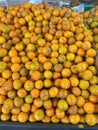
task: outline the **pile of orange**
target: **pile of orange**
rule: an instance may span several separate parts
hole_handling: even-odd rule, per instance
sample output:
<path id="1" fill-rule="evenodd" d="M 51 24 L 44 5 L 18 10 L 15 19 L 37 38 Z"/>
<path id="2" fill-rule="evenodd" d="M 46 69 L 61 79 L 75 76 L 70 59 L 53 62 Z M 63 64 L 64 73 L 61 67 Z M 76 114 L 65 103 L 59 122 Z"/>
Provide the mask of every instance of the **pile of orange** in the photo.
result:
<path id="1" fill-rule="evenodd" d="M 22 5 L 13 7 L 14 6 L 9 7 L 8 10 L 0 7 L 0 113 L 1 111 L 0 118 L 3 121 L 8 121 L 10 120 L 15 122 L 18 121 L 22 123 L 29 121 L 30 122 L 35 122 L 40 121 L 44 123 L 59 123 L 59 122 L 67 124 L 70 123 L 75 124 L 82 123 L 86 123 L 91 126 L 98 124 L 98 83 L 97 70 L 95 66 L 95 62 L 96 50 L 92 48 L 93 37 L 92 36 L 92 32 L 88 30 L 83 22 L 83 16 L 64 7 L 61 8 L 49 6 L 48 4 L 42 4 L 36 5 L 27 3 Z"/>

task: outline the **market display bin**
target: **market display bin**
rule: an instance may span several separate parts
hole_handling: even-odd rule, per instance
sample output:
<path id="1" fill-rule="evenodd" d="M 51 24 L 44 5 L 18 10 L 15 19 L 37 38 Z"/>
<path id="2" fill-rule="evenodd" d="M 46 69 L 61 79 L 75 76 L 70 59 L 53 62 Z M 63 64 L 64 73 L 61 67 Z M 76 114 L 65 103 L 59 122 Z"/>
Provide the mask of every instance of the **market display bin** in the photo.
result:
<path id="1" fill-rule="evenodd" d="M 53 124 L 49 123 L 51 124 L 37 123 L 26 123 L 20 124 L 22 123 L 7 122 L 0 122 L 0 130 L 82 130 L 80 129 L 87 130 L 98 130 L 98 125 L 91 127 L 84 124 L 83 126 L 85 127 L 81 127 L 81 123 L 80 125 L 78 124 L 79 125 L 65 124 Z"/>
<path id="2" fill-rule="evenodd" d="M 0 121 L 0 130 L 8 130 L 6 129 L 11 130 L 34 130 L 32 129 L 39 130 L 78 130 L 82 129 L 87 130 L 98 130 L 98 125 L 96 125 L 92 127 L 89 126 L 85 124 L 79 124 L 75 125 L 69 124 L 62 124 L 58 123 L 60 124 L 55 124 L 51 123 L 47 124 L 38 122 L 36 123 L 27 123 L 29 122 L 25 123 L 11 122 L 4 122 Z M 8 5 L 13 4 L 15 5 L 27 2 L 30 0 L 7 0 L 8 1 Z M 6 0 L 1 0 L 0 1 L 0 6 L 6 7 Z"/>

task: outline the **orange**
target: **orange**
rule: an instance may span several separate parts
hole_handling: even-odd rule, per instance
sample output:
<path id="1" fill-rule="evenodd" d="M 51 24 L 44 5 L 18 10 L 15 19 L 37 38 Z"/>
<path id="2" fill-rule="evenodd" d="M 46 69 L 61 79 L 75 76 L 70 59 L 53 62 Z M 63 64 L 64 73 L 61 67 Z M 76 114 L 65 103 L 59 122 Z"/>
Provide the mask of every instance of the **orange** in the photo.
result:
<path id="1" fill-rule="evenodd" d="M 18 89 L 17 93 L 18 97 L 23 98 L 27 95 L 27 91 L 23 88 L 19 88 L 21 89 Z"/>
<path id="2" fill-rule="evenodd" d="M 45 62 L 43 66 L 45 70 L 51 70 L 52 68 L 52 63 L 48 61 L 46 62 Z"/>
<path id="3" fill-rule="evenodd" d="M 12 114 L 14 114 L 18 115 L 20 112 L 20 108 L 14 107 L 11 111 Z"/>
<path id="4" fill-rule="evenodd" d="M 37 121 L 41 121 L 44 117 L 44 111 L 40 109 L 36 110 L 34 113 L 34 117 Z"/>
<path id="5" fill-rule="evenodd" d="M 29 119 L 27 119 L 31 122 L 36 122 L 36 120 L 34 118 L 34 114 L 31 113 L 29 116 Z"/>
<path id="6" fill-rule="evenodd" d="M 90 102 L 86 102 L 83 107 L 84 107 L 84 109 L 86 113 L 90 114 L 94 113 L 94 108 L 95 110 L 94 104 Z"/>
<path id="7" fill-rule="evenodd" d="M 63 78 L 60 83 L 61 88 L 67 89 L 70 88 L 70 82 L 67 78 Z"/>
<path id="8" fill-rule="evenodd" d="M 72 76 L 70 79 L 70 83 L 72 87 L 77 87 L 79 85 L 79 81 L 77 77 L 76 76 Z"/>
<path id="9" fill-rule="evenodd" d="M 85 102 L 85 98 L 81 96 L 78 96 L 77 99 L 77 104 L 76 102 L 77 106 L 82 107 L 84 106 Z"/>
<path id="10" fill-rule="evenodd" d="M 7 91 L 14 89 L 13 88 L 12 81 L 10 79 L 6 81 L 3 85 L 4 89 Z"/>
<path id="11" fill-rule="evenodd" d="M 0 86 L 2 86 L 6 80 L 6 79 L 1 77 L 0 80 Z"/>
<path id="12" fill-rule="evenodd" d="M 51 87 L 49 90 L 49 94 L 51 98 L 53 98 L 57 96 L 58 94 L 58 88 L 54 87 Z"/>
<path id="13" fill-rule="evenodd" d="M 43 83 L 44 83 L 44 87 L 46 88 L 50 88 L 52 85 L 53 84 L 51 80 L 49 79 L 45 79 Z"/>
<path id="14" fill-rule="evenodd" d="M 20 57 L 16 56 L 15 56 L 11 58 L 11 62 L 14 63 L 21 63 L 21 61 Z"/>
<path id="15" fill-rule="evenodd" d="M 78 109 L 77 105 L 73 105 L 68 108 L 68 112 L 70 115 L 77 114 L 78 110 Z"/>
<path id="16" fill-rule="evenodd" d="M 91 49 L 88 50 L 86 54 L 88 57 L 95 57 L 96 55 L 96 50 L 91 48 Z"/>
<path id="17" fill-rule="evenodd" d="M 14 103 L 12 99 L 7 99 L 4 101 L 4 105 L 5 109 L 10 110 L 14 107 Z"/>
<path id="18" fill-rule="evenodd" d="M 33 102 L 34 104 L 37 108 L 38 108 L 42 107 L 43 103 L 42 99 L 40 98 L 36 98 L 36 100 L 35 98 Z"/>
<path id="19" fill-rule="evenodd" d="M 41 77 L 41 73 L 38 71 L 33 71 L 31 74 L 31 78 L 36 81 L 37 79 L 38 81 Z"/>
<path id="20" fill-rule="evenodd" d="M 61 73 L 62 73 L 62 76 L 66 78 L 71 76 L 71 70 L 68 68 L 64 68 Z"/>
<path id="21" fill-rule="evenodd" d="M 10 114 L 1 114 L 1 121 L 9 121 L 10 119 Z"/>
<path id="22" fill-rule="evenodd" d="M 2 113 L 7 114 L 11 113 L 10 112 L 10 110 L 7 110 L 3 105 L 2 107 Z"/>
<path id="23" fill-rule="evenodd" d="M 60 122 L 60 118 L 59 120 L 56 115 L 53 115 L 51 118 L 51 122 L 54 123 L 59 123 Z"/>
<path id="24" fill-rule="evenodd" d="M 0 95 L 0 104 L 4 104 L 5 99 L 6 101 L 6 96 L 2 95 Z"/>
<path id="25" fill-rule="evenodd" d="M 20 112 L 18 116 L 18 121 L 21 123 L 25 123 L 28 119 L 28 114 L 24 112 Z"/>
<path id="26" fill-rule="evenodd" d="M 12 57 L 19 55 L 18 54 L 16 50 L 15 49 L 11 49 L 9 52 L 9 56 Z"/>
<path id="27" fill-rule="evenodd" d="M 81 79 L 79 85 L 80 88 L 84 90 L 88 89 L 89 87 L 89 82 L 83 79 Z"/>
<path id="28" fill-rule="evenodd" d="M 3 95 L 7 95 L 7 92 L 4 87 L 0 87 L 0 94 Z"/>
<path id="29" fill-rule="evenodd" d="M 40 91 L 38 89 L 34 88 L 35 89 L 32 89 L 30 93 L 33 99 L 34 98 L 38 98 L 39 97 Z"/>
<path id="30" fill-rule="evenodd" d="M 48 71 L 44 71 L 44 77 L 47 79 L 51 79 L 53 75 L 52 72 L 47 70 Z"/>
<path id="31" fill-rule="evenodd" d="M 6 79 L 7 79 L 11 78 L 12 73 L 11 75 L 11 70 L 7 69 L 2 72 L 2 77 Z"/>
<path id="32" fill-rule="evenodd" d="M 66 124 L 70 123 L 69 122 L 68 116 L 65 115 L 61 120 L 62 123 Z"/>
<path id="33" fill-rule="evenodd" d="M 16 122 L 18 121 L 18 116 L 16 115 L 12 115 L 11 117 L 11 121 Z"/>
<path id="34" fill-rule="evenodd" d="M 30 112 L 31 106 L 30 108 L 30 104 L 24 103 L 22 107 L 21 108 L 22 112 Z"/>
<path id="35" fill-rule="evenodd" d="M 12 64 L 11 68 L 12 72 L 16 72 L 20 71 L 20 67 L 21 68 L 19 64 L 15 63 L 13 64 Z"/>
<path id="36" fill-rule="evenodd" d="M 50 109 L 52 106 L 52 101 L 49 99 L 48 99 L 44 101 L 43 104 L 44 108 L 46 109 Z"/>
<path id="37" fill-rule="evenodd" d="M 98 101 L 98 97 L 94 95 L 91 94 L 89 97 L 89 101 L 93 103 L 97 103 Z M 96 110 L 96 109 L 95 108 L 95 110 Z"/>
<path id="38" fill-rule="evenodd" d="M 92 126 L 96 125 L 97 121 L 96 116 L 93 114 L 86 114 L 85 119 L 86 123 L 90 126 Z"/>
<path id="39" fill-rule="evenodd" d="M 32 96 L 28 94 L 27 96 L 26 94 L 25 101 L 26 103 L 30 104 L 34 101 L 33 100 Z"/>
<path id="40" fill-rule="evenodd" d="M 19 89 L 21 88 L 23 84 L 22 84 L 21 80 L 17 79 L 13 81 L 13 85 L 14 89 L 18 90 Z"/>
<path id="41" fill-rule="evenodd" d="M 17 94 L 15 90 L 10 90 L 9 92 L 8 90 L 7 96 L 12 99 L 16 97 Z"/>
<path id="42" fill-rule="evenodd" d="M 45 116 L 42 121 L 44 123 L 50 123 L 50 117 L 46 116 Z"/>
<path id="43" fill-rule="evenodd" d="M 62 99 L 65 98 L 66 98 L 67 94 L 68 96 L 68 91 L 64 89 L 60 89 L 58 95 L 58 97 Z"/>
<path id="44" fill-rule="evenodd" d="M 42 80 L 39 80 L 35 81 L 35 88 L 40 89 L 44 88 L 43 87 L 43 81 Z"/>
<path id="45" fill-rule="evenodd" d="M 69 115 L 69 121 L 73 124 L 78 124 L 80 122 L 80 118 L 79 114 L 75 114 L 73 115 Z"/>
<path id="46" fill-rule="evenodd" d="M 62 111 L 66 111 L 68 108 L 68 103 L 65 101 L 67 100 L 61 99 L 57 102 L 59 103 L 57 104 L 59 109 Z"/>
<path id="47" fill-rule="evenodd" d="M 21 107 L 24 103 L 23 99 L 18 97 L 15 97 L 14 100 L 14 105 L 17 107 Z"/>
<path id="48" fill-rule="evenodd" d="M 72 94 L 68 94 L 68 97 L 67 95 L 66 99 L 69 105 L 75 105 L 77 102 L 77 98 Z"/>
<path id="49" fill-rule="evenodd" d="M 47 100 L 49 97 L 49 93 L 47 89 L 42 89 L 44 90 L 41 90 L 40 94 L 40 98 L 43 100 Z"/>
<path id="50" fill-rule="evenodd" d="M 80 91 L 79 87 L 74 87 L 72 88 L 72 92 L 75 96 L 79 96 L 81 93 L 81 89 Z"/>
<path id="51" fill-rule="evenodd" d="M 34 87 L 34 82 L 29 80 L 27 80 L 24 85 L 25 90 L 27 91 L 31 91 Z"/>
<path id="52" fill-rule="evenodd" d="M 58 108 L 56 108 L 56 114 L 57 118 L 61 119 L 65 116 L 65 112 L 61 110 Z"/>
<path id="53" fill-rule="evenodd" d="M 54 108 L 49 108 L 51 109 L 46 109 L 46 111 L 45 111 L 47 116 L 50 117 L 54 115 Z"/>

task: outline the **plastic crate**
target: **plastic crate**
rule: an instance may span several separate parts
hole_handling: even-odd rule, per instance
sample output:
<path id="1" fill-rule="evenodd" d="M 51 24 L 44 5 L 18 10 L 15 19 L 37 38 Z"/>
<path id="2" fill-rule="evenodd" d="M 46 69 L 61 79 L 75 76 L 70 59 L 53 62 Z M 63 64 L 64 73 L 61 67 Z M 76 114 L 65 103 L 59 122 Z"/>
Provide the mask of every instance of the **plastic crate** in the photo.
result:
<path id="1" fill-rule="evenodd" d="M 7 4 L 10 5 L 17 5 L 22 4 L 30 1 L 28 0 L 7 0 Z M 6 0 L 0 0 L 0 6 L 5 7 L 6 7 Z"/>

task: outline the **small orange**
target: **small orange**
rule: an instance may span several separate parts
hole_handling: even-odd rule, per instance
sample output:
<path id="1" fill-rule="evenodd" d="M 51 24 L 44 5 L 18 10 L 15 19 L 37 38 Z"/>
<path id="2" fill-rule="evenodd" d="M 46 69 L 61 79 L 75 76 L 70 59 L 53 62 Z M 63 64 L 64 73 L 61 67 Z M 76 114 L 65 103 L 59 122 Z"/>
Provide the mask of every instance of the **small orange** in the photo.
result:
<path id="1" fill-rule="evenodd" d="M 4 87 L 0 87 L 0 95 L 7 95 L 7 92 Z"/>
<path id="2" fill-rule="evenodd" d="M 17 79 L 13 81 L 13 85 L 14 89 L 18 90 L 19 89 L 21 88 L 23 84 L 22 84 L 21 80 Z"/>
<path id="3" fill-rule="evenodd" d="M 13 90 L 8 91 L 7 96 L 12 99 L 16 97 L 17 94 L 16 91 L 12 89 Z"/>
<path id="4" fill-rule="evenodd" d="M 11 116 L 11 121 L 16 122 L 18 121 L 18 116 L 16 114 Z"/>
<path id="5" fill-rule="evenodd" d="M 77 98 L 72 94 L 68 94 L 68 97 L 67 95 L 66 99 L 69 105 L 75 105 L 77 102 Z"/>
<path id="6" fill-rule="evenodd" d="M 46 88 L 50 88 L 52 85 L 53 84 L 51 80 L 49 79 L 45 79 L 43 83 L 44 83 L 44 87 Z"/>
<path id="7" fill-rule="evenodd" d="M 19 55 L 18 54 L 16 50 L 15 49 L 11 49 L 9 52 L 9 56 L 12 57 Z"/>
<path id="8" fill-rule="evenodd" d="M 6 79 L 12 78 L 11 77 L 12 75 L 11 70 L 7 69 L 2 72 L 2 77 Z"/>
<path id="9" fill-rule="evenodd" d="M 9 114 L 10 112 L 10 110 L 6 109 L 3 104 L 2 109 L 2 113 L 5 114 Z"/>
<path id="10" fill-rule="evenodd" d="M 15 63 L 16 64 L 12 64 L 11 68 L 12 72 L 16 72 L 20 71 L 21 68 L 19 64 Z"/>
<path id="11" fill-rule="evenodd" d="M 73 115 L 69 115 L 69 121 L 73 124 L 78 124 L 80 122 L 80 118 L 79 114 L 75 114 Z"/>
<path id="12" fill-rule="evenodd" d="M 35 88 L 38 89 L 42 89 L 43 87 L 43 81 L 42 80 L 39 80 L 35 81 Z"/>
<path id="13" fill-rule="evenodd" d="M 28 119 L 28 113 L 22 112 L 20 112 L 18 116 L 18 121 L 22 123 L 25 123 Z"/>
<path id="14" fill-rule="evenodd" d="M 77 114 L 78 110 L 78 109 L 77 105 L 71 105 L 73 106 L 69 106 L 68 111 L 68 112 L 70 115 Z"/>
<path id="15" fill-rule="evenodd" d="M 51 98 L 56 97 L 58 94 L 58 88 L 54 87 L 51 87 L 49 90 L 49 94 Z"/>
<path id="16" fill-rule="evenodd" d="M 67 89 L 70 88 L 70 82 L 67 78 L 63 78 L 60 83 L 61 88 Z"/>
<path id="17" fill-rule="evenodd" d="M 41 77 L 41 73 L 38 71 L 33 71 L 31 75 L 31 78 L 36 81 L 37 79 L 38 81 Z"/>
<path id="18" fill-rule="evenodd" d="M 59 123 L 60 121 L 59 117 L 58 119 L 56 115 L 53 115 L 51 118 L 51 122 L 54 123 Z"/>
<path id="19" fill-rule="evenodd" d="M 38 89 L 34 88 L 35 89 L 32 89 L 30 93 L 33 99 L 34 98 L 38 98 L 39 97 L 40 91 Z"/>
<path id="20" fill-rule="evenodd" d="M 76 102 L 77 106 L 81 107 L 84 106 L 85 102 L 85 98 L 81 96 L 78 96 L 77 99 L 77 104 Z"/>
<path id="21" fill-rule="evenodd" d="M 10 114 L 1 114 L 1 121 L 9 121 L 10 119 Z"/>
<path id="22" fill-rule="evenodd" d="M 79 87 L 74 87 L 72 88 L 72 92 L 75 96 L 79 96 L 81 93 L 81 91 Z"/>
<path id="23" fill-rule="evenodd" d="M 46 109 L 50 109 L 52 106 L 52 101 L 49 99 L 48 99 L 44 101 L 43 104 L 44 108 Z"/>
<path id="24" fill-rule="evenodd" d="M 6 101 L 6 96 L 2 95 L 0 95 L 0 104 L 4 104 L 5 99 Z"/>
<path id="25" fill-rule="evenodd" d="M 34 113 L 34 117 L 37 121 L 41 121 L 44 117 L 44 111 L 40 109 L 36 110 Z"/>
<path id="26" fill-rule="evenodd" d="M 10 79 L 6 81 L 3 85 L 4 89 L 7 91 L 14 89 L 13 88 L 12 81 Z"/>
<path id="27" fill-rule="evenodd" d="M 13 109 L 12 107 L 11 113 L 14 114 L 18 115 L 20 112 L 21 111 L 20 108 L 14 107 Z"/>
<path id="28" fill-rule="evenodd" d="M 97 119 L 95 115 L 93 114 L 86 114 L 85 119 L 86 123 L 90 126 L 92 126 L 96 125 L 97 121 Z"/>
<path id="29" fill-rule="evenodd" d="M 69 123 L 69 119 L 68 116 L 65 115 L 61 120 L 62 123 L 67 124 Z"/>
<path id="30" fill-rule="evenodd" d="M 8 100 L 7 98 L 4 102 L 4 105 L 5 109 L 11 110 L 14 106 L 14 104 L 13 100 L 8 98 Z"/>
<path id="31" fill-rule="evenodd" d="M 30 108 L 30 104 L 26 103 L 25 102 L 21 108 L 22 112 L 30 112 L 31 106 Z"/>
<path id="32" fill-rule="evenodd" d="M 70 79 L 70 83 L 72 87 L 77 87 L 79 85 L 79 81 L 77 77 L 76 76 L 72 76 Z"/>
<path id="33" fill-rule="evenodd" d="M 49 108 L 51 109 L 46 109 L 46 111 L 45 111 L 47 116 L 50 117 L 54 115 L 54 108 Z"/>
<path id="34" fill-rule="evenodd" d="M 48 90 L 44 89 L 42 90 L 41 90 L 40 94 L 40 98 L 43 100 L 45 100 L 49 98 L 49 95 Z"/>
<path id="35" fill-rule="evenodd" d="M 34 82 L 29 80 L 27 80 L 24 85 L 25 90 L 30 91 L 34 88 Z"/>
<path id="36" fill-rule="evenodd" d="M 26 94 L 25 101 L 26 103 L 31 104 L 33 101 L 33 99 L 31 95 L 29 93 L 27 96 Z"/>
<path id="37" fill-rule="evenodd" d="M 62 76 L 66 78 L 66 77 L 70 77 L 71 75 L 71 70 L 68 68 L 64 68 L 62 71 Z"/>
<path id="38" fill-rule="evenodd" d="M 18 89 L 17 93 L 18 97 L 23 98 L 27 95 L 27 91 L 23 88 L 19 88 L 21 89 Z"/>
<path id="39" fill-rule="evenodd" d="M 94 113 L 94 108 L 95 110 L 94 104 L 90 102 L 86 102 L 84 105 L 84 109 L 86 113 L 90 114 Z"/>
<path id="40" fill-rule="evenodd" d="M 61 119 L 65 116 L 65 112 L 61 110 L 58 108 L 56 108 L 56 114 L 57 118 Z"/>
<path id="41" fill-rule="evenodd" d="M 34 104 L 37 108 L 38 108 L 42 107 L 43 103 L 42 99 L 40 98 L 36 98 L 36 100 L 35 98 L 33 102 Z"/>

